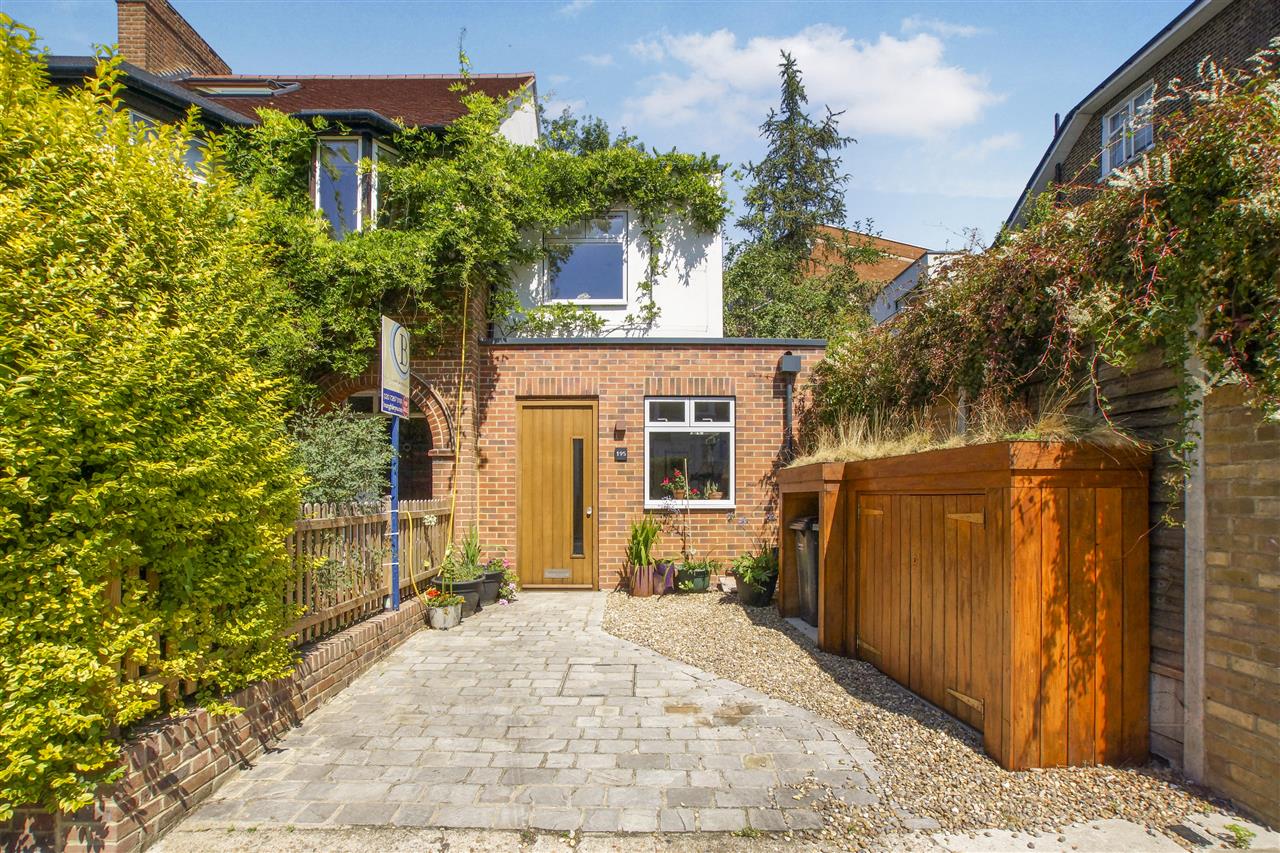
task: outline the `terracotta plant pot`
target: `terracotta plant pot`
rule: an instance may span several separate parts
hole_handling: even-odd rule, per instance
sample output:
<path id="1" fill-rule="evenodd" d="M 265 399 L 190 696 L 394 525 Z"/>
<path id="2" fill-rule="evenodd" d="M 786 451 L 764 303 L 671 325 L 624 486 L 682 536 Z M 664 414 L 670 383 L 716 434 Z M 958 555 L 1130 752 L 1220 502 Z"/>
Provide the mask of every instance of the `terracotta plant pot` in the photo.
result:
<path id="1" fill-rule="evenodd" d="M 444 607 L 432 606 L 427 607 L 427 617 L 428 625 L 433 629 L 446 630 L 460 624 L 462 604 L 456 604 Z"/>
<path id="2" fill-rule="evenodd" d="M 687 494 L 686 490 L 673 490 L 672 495 L 675 500 L 683 500 L 686 498 Z"/>
<path id="3" fill-rule="evenodd" d="M 706 493 L 706 500 L 722 500 L 725 494 L 721 491 L 710 491 Z"/>
<path id="4" fill-rule="evenodd" d="M 630 570 L 628 578 L 629 592 L 634 597 L 650 597 L 653 590 L 653 575 L 648 566 L 636 568 L 634 567 Z"/>

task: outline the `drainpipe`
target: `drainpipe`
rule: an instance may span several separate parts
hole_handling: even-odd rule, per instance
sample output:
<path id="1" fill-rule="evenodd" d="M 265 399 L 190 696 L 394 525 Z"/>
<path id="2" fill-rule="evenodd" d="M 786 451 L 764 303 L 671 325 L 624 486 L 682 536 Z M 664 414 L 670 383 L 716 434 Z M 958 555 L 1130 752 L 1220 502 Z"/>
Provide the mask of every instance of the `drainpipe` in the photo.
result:
<path id="1" fill-rule="evenodd" d="M 778 372 L 782 377 L 784 384 L 784 452 L 789 458 L 793 453 L 794 447 L 793 424 L 793 395 L 795 379 L 801 368 L 801 358 L 788 351 L 779 359 Z"/>

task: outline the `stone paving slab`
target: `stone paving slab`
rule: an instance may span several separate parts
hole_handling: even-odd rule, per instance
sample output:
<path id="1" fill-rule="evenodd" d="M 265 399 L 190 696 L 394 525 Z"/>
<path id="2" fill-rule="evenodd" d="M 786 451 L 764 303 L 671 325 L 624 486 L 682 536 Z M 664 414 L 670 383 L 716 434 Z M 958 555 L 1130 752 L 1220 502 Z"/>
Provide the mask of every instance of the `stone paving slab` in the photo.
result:
<path id="1" fill-rule="evenodd" d="M 185 831 L 278 826 L 385 826 L 637 833 L 810 829 L 818 817 L 783 786 L 815 774 L 855 802 L 873 801 L 866 778 L 875 778 L 874 759 L 866 743 L 852 733 L 796 707 L 609 635 L 602 629 L 605 593 L 528 593 L 512 606 L 488 608 L 449 632 L 421 630 L 288 735 L 187 819 Z"/>

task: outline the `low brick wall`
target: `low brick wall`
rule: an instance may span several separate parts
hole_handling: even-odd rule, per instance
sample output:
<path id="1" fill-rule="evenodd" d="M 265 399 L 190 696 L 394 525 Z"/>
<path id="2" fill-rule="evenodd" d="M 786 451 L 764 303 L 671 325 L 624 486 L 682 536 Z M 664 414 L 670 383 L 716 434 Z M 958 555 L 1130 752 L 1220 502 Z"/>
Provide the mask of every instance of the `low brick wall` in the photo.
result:
<path id="1" fill-rule="evenodd" d="M 213 717 L 203 710 L 157 723 L 127 742 L 122 758 L 127 770 L 124 780 L 102 794 L 96 803 L 77 813 L 52 815 L 37 808 L 20 809 L 12 820 L 0 826 L 0 846 L 6 851 L 38 851 L 124 853 L 145 848 L 216 791 L 221 784 L 256 758 L 278 738 L 346 686 L 424 624 L 423 607 L 412 599 L 399 612 L 379 614 L 302 650 L 300 663 L 289 678 L 244 689 L 230 698 L 245 711 L 232 717 Z"/>

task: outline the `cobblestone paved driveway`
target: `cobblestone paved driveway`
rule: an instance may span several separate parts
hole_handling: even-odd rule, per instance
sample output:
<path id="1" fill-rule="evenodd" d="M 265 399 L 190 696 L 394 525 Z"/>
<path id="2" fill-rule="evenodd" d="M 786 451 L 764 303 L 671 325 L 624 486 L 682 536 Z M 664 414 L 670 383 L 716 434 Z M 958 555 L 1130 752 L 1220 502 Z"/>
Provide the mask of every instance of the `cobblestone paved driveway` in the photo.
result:
<path id="1" fill-rule="evenodd" d="M 263 825 L 369 825 L 652 832 L 810 829 L 822 823 L 785 785 L 812 774 L 854 802 L 871 802 L 866 778 L 874 773 L 874 757 L 857 736 L 803 710 L 608 635 L 601 629 L 604 593 L 529 593 L 511 607 L 490 607 L 449 632 L 420 631 L 309 719 L 189 817 L 183 829 Z"/>

